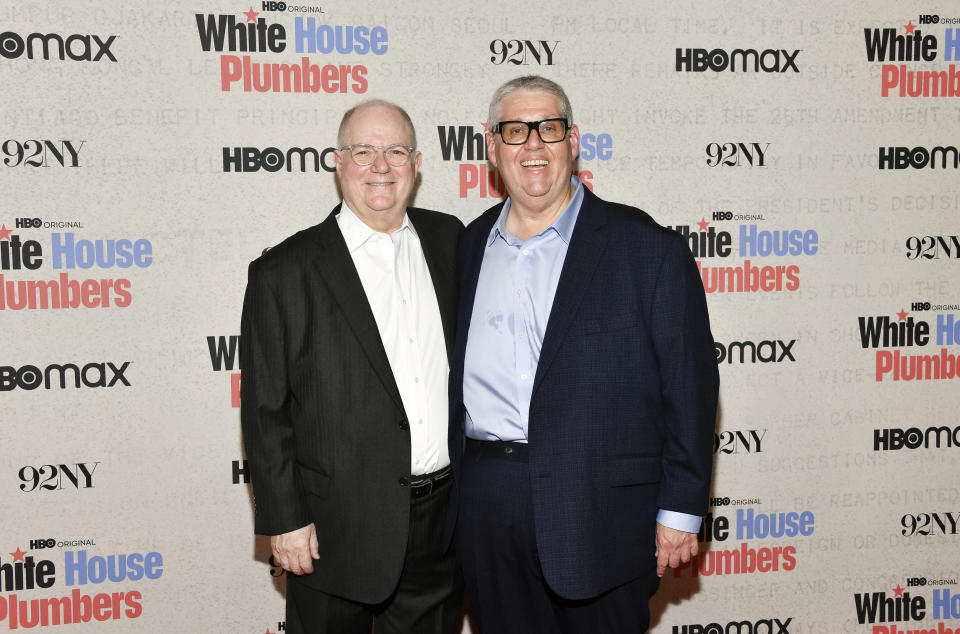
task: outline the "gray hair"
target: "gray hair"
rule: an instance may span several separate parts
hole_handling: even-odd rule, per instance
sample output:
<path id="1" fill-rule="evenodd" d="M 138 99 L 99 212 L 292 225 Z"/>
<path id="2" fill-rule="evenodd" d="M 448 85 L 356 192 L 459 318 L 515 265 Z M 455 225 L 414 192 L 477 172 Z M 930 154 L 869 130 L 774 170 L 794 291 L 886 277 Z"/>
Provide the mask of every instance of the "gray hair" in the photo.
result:
<path id="1" fill-rule="evenodd" d="M 396 111 L 406 123 L 410 132 L 410 142 L 414 149 L 417 145 L 416 134 L 413 123 L 409 115 L 403 108 L 398 105 L 388 101 L 380 99 L 370 99 L 357 104 L 352 107 L 345 112 L 341 120 L 338 131 L 337 142 L 337 147 L 344 147 L 347 143 L 346 135 L 349 122 L 352 117 L 359 111 L 368 107 L 377 106 L 384 106 L 392 109 Z"/>
<path id="2" fill-rule="evenodd" d="M 487 126 L 492 131 L 496 125 L 500 123 L 502 100 L 510 94 L 519 90 L 526 90 L 546 92 L 555 96 L 560 107 L 560 114 L 572 125 L 573 121 L 571 104 L 566 94 L 561 86 L 555 82 L 541 76 L 529 75 L 516 78 L 505 83 L 496 90 L 489 105 Z"/>

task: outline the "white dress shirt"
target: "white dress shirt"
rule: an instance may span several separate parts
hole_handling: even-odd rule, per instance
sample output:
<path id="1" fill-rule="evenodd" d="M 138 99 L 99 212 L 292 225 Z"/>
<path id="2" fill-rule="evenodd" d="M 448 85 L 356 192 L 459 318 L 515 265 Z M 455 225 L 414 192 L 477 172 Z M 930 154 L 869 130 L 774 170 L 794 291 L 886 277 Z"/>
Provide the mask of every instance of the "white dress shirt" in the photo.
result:
<path id="1" fill-rule="evenodd" d="M 400 394 L 409 425 L 411 445 L 411 475 L 429 474 L 450 464 L 447 443 L 448 429 L 448 397 L 447 388 L 449 368 L 439 307 L 434 287 L 416 230 L 405 215 L 401 227 L 391 234 L 376 231 L 364 223 L 344 202 L 337 220 L 374 316 L 387 357 Z"/>

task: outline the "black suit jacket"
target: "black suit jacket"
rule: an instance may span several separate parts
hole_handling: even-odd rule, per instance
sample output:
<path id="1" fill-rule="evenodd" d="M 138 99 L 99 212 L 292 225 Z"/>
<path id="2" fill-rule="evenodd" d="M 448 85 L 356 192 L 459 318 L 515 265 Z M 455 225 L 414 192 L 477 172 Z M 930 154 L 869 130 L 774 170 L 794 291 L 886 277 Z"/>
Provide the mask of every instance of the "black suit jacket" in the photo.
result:
<path id="1" fill-rule="evenodd" d="M 411 490 L 401 482 L 410 474 L 410 442 L 408 421 L 370 306 L 335 218 L 339 205 L 322 223 L 295 234 L 250 264 L 241 325 L 241 422 L 255 499 L 255 529 L 258 534 L 276 535 L 315 523 L 321 558 L 303 581 L 320 590 L 365 603 L 385 601 L 399 579 L 407 543 Z M 438 301 L 449 358 L 455 329 L 456 283 L 454 268 L 456 240 L 464 225 L 453 216 L 409 207 L 406 211 L 419 236 Z"/>
<path id="2" fill-rule="evenodd" d="M 718 389 L 718 373 L 703 287 L 696 265 L 682 237 L 660 226 L 639 209 L 604 201 L 586 190 L 559 280 L 535 375 L 528 422 L 529 464 L 537 547 L 544 577 L 556 594 L 569 599 L 588 598 L 655 570 L 655 519 L 659 508 L 697 515 L 706 513 L 712 467 L 712 449 Z M 457 257 L 461 280 L 457 338 L 451 370 L 451 457 L 457 477 L 463 453 L 464 424 L 463 385 L 465 351 L 479 273 L 487 237 L 503 206 L 493 207 L 467 227 L 461 238 Z M 448 541 L 455 523 L 458 497 L 455 490 L 447 530 Z"/>

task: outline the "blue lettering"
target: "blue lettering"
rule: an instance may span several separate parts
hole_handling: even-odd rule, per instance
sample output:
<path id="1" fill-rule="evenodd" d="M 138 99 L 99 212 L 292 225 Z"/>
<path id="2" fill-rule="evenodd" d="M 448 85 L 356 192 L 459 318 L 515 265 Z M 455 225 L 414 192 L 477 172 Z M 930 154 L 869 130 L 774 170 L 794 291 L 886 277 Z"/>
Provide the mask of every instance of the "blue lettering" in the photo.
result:
<path id="1" fill-rule="evenodd" d="M 591 133 L 582 133 L 579 138 L 580 140 L 580 151 L 579 155 L 580 159 L 587 161 L 592 160 L 596 158 L 602 161 L 610 160 L 612 153 L 612 137 L 606 133 L 595 135 Z"/>
<path id="2" fill-rule="evenodd" d="M 127 563 L 128 573 L 127 577 L 131 580 L 138 580 L 143 577 L 144 573 L 143 560 L 143 556 L 139 553 L 133 553 L 128 556 Z"/>
<path id="3" fill-rule="evenodd" d="M 386 53 L 388 48 L 388 34 L 385 27 L 377 26 L 372 29 L 371 34 L 371 49 L 375 55 L 382 55 Z"/>
<path id="4" fill-rule="evenodd" d="M 53 233 L 51 236 L 52 240 L 53 258 L 53 266 L 55 269 L 66 268 L 71 269 L 75 267 L 74 254 L 73 233 L 65 233 L 66 241 L 61 244 L 61 233 Z"/>
<path id="5" fill-rule="evenodd" d="M 597 136 L 597 155 L 600 161 L 604 161 L 609 160 L 612 156 L 612 151 L 613 145 L 612 138 L 608 133 L 604 133 Z"/>
<path id="6" fill-rule="evenodd" d="M 160 553 L 151 551 L 146 555 L 144 567 L 144 573 L 147 578 L 152 579 L 156 579 L 163 575 L 163 560 Z"/>
<path id="7" fill-rule="evenodd" d="M 129 268 L 132 264 L 132 255 L 130 251 L 132 244 L 129 239 L 121 239 L 116 241 L 115 246 L 115 263 L 118 268 Z"/>
<path id="8" fill-rule="evenodd" d="M 946 40 L 945 47 L 944 61 L 954 61 L 960 58 L 960 29 L 954 28 L 947 28 L 945 31 L 945 36 Z"/>
<path id="9" fill-rule="evenodd" d="M 108 579 L 112 582 L 121 582 L 127 579 L 136 581 L 143 578 L 156 579 L 163 575 L 163 559 L 159 552 L 150 552 L 145 555 L 139 553 L 123 554 L 113 554 L 106 556 L 88 556 L 86 550 L 65 552 L 65 586 L 103 583 Z"/>
<path id="10" fill-rule="evenodd" d="M 955 316 L 952 314 L 941 314 L 937 314 L 937 345 L 945 346 L 950 345 L 954 345 L 960 341 L 960 321 L 955 321 Z"/>
<path id="11" fill-rule="evenodd" d="M 951 592 L 949 588 L 933 590 L 933 619 L 940 620 L 960 618 L 960 595 L 951 596 Z"/>
<path id="12" fill-rule="evenodd" d="M 739 252 L 741 257 L 800 255 L 814 255 L 818 252 L 819 244 L 819 237 L 817 232 L 811 229 L 806 231 L 796 230 L 759 230 L 755 224 L 749 225 L 740 225 L 740 239 Z"/>
<path id="13" fill-rule="evenodd" d="M 590 133 L 581 133 L 579 139 L 579 147 L 580 149 L 579 158 L 583 160 L 593 160 L 595 153 L 595 146 L 594 148 L 595 139 L 594 135 Z"/>
<path id="14" fill-rule="evenodd" d="M 318 26 L 314 17 L 295 17 L 294 43 L 297 53 L 315 53 L 328 54 L 335 51 L 341 54 L 357 54 L 364 55 L 371 52 L 376 55 L 384 55 L 388 50 L 388 34 L 386 28 L 381 26 L 372 27 L 347 25 L 332 25 L 322 24 Z"/>
<path id="15" fill-rule="evenodd" d="M 55 269 L 91 268 L 95 266 L 102 268 L 128 268 L 135 265 L 141 268 L 149 267 L 152 263 L 152 244 L 148 239 L 142 238 L 132 242 L 128 239 L 112 240 L 75 240 L 74 233 L 52 233 L 53 265 Z"/>
<path id="16" fill-rule="evenodd" d="M 87 572 L 91 583 L 99 584 L 105 581 L 107 577 L 107 567 L 106 562 L 103 557 L 94 556 L 89 559 L 87 566 L 88 568 Z"/>
<path id="17" fill-rule="evenodd" d="M 304 27 L 304 19 L 298 16 L 295 20 L 295 32 L 294 36 L 296 52 L 301 53 L 316 53 L 316 35 L 315 18 L 311 17 L 307 18 Z"/>
<path id="18" fill-rule="evenodd" d="M 67 551 L 64 553 L 65 557 L 65 586 L 80 585 L 86 585 L 87 579 L 86 550 L 79 551 Z M 74 562 L 74 555 L 78 557 Z M 76 573 L 77 579 L 73 578 Z"/>
<path id="19" fill-rule="evenodd" d="M 149 267 L 152 263 L 152 244 L 148 239 L 142 238 L 136 241 L 133 246 L 133 254 L 134 262 L 138 267 L 143 268 Z"/>
<path id="20" fill-rule="evenodd" d="M 364 26 L 358 26 L 354 29 L 356 40 L 355 52 L 362 55 L 368 53 L 370 49 L 369 40 L 370 35 L 368 27 Z"/>
<path id="21" fill-rule="evenodd" d="M 736 529 L 737 535 L 737 540 L 749 540 L 753 538 L 753 516 L 754 512 L 752 508 L 744 509 L 737 509 L 737 525 Z"/>
<path id="22" fill-rule="evenodd" d="M 811 511 L 798 512 L 762 513 L 755 513 L 753 508 L 737 508 L 736 532 L 738 540 L 764 539 L 770 537 L 776 538 L 787 537 L 794 537 L 798 535 L 809 536 L 814 532 L 814 515 Z"/>

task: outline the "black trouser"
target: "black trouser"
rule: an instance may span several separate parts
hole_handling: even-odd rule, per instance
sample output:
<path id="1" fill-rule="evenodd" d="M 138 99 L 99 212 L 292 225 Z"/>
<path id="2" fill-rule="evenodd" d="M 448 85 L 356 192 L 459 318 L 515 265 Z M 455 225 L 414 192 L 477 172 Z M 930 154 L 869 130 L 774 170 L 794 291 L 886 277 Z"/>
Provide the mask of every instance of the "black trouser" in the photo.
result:
<path id="1" fill-rule="evenodd" d="M 375 605 L 362 604 L 321 592 L 307 586 L 294 575 L 287 573 L 286 631 L 292 634 L 369 634 L 375 621 L 377 634 L 454 634 L 459 631 L 463 599 L 463 587 L 459 567 L 452 550 L 445 555 L 442 551 L 443 530 L 447 512 L 451 479 L 447 480 L 426 496 L 411 500 L 410 528 L 403 570 L 396 590 L 385 602 Z M 323 561 L 315 561 L 313 566 L 323 566 Z"/>
<path id="2" fill-rule="evenodd" d="M 647 632 L 650 618 L 649 600 L 660 584 L 655 571 L 588 600 L 567 600 L 552 592 L 543 577 L 536 546 L 526 445 L 514 443 L 476 441 L 468 439 L 461 474 L 459 508 L 455 537 L 455 543 L 461 563 L 472 612 L 482 634 L 634 634 Z"/>

